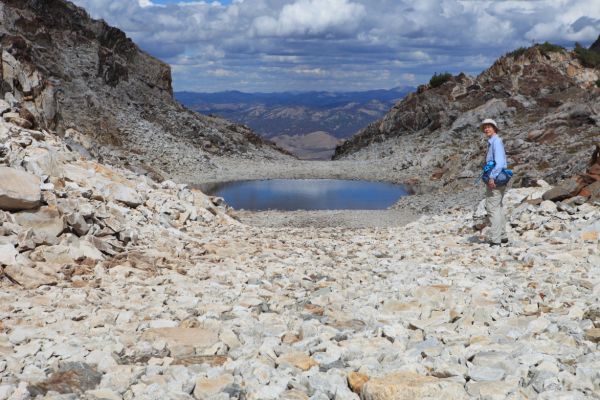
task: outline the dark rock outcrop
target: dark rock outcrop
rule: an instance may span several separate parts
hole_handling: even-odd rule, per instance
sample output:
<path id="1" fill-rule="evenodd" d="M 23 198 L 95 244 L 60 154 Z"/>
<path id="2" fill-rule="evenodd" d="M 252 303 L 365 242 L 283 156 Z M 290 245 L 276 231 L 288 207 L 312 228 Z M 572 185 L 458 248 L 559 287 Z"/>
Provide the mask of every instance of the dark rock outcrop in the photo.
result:
<path id="1" fill-rule="evenodd" d="M 203 116 L 186 109 L 173 99 L 170 66 L 141 51 L 122 31 L 89 17 L 85 11 L 64 0 L 4 0 L 0 5 L 0 43 L 2 58 L 0 93 L 9 105 L 21 111 L 11 118 L 13 122 L 24 127 L 52 130 L 84 145 L 86 150 L 99 158 L 152 171 L 156 174 L 193 181 L 193 170 L 215 167 L 211 159 L 219 156 L 266 157 L 283 157 L 280 153 L 249 130 L 221 119 Z M 69 129 L 77 131 L 68 134 Z"/>
<path id="2" fill-rule="evenodd" d="M 595 42 L 591 45 L 589 49 L 598 53 L 600 53 L 600 35 L 599 35 Z"/>
<path id="3" fill-rule="evenodd" d="M 561 201 L 577 196 L 597 202 L 600 202 L 600 142 L 596 142 L 589 166 L 584 173 L 580 173 L 561 182 L 555 187 L 542 194 L 544 200 Z"/>

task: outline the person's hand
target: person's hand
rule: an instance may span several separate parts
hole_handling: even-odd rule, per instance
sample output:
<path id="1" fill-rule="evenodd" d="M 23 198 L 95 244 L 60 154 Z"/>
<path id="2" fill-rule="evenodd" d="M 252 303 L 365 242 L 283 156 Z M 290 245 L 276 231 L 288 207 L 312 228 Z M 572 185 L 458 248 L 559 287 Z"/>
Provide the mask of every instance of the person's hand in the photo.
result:
<path id="1" fill-rule="evenodd" d="M 495 182 L 493 178 L 490 178 L 487 183 L 488 188 L 492 189 L 496 187 Z"/>

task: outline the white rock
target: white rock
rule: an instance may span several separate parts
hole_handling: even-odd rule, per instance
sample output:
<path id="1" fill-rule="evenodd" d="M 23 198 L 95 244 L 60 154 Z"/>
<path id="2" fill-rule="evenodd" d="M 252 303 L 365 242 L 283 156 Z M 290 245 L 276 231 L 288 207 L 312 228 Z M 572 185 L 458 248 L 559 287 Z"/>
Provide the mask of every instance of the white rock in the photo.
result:
<path id="1" fill-rule="evenodd" d="M 18 252 L 12 244 L 0 244 L 0 265 L 15 265 Z"/>
<path id="2" fill-rule="evenodd" d="M 12 168 L 4 167 L 0 167 L 0 209 L 5 210 L 16 210 L 31 209 L 39 206 L 41 198 L 40 179 L 36 176 L 26 172 Z"/>
<path id="3" fill-rule="evenodd" d="M 489 367 L 472 365 L 468 369 L 468 374 L 471 379 L 478 382 L 483 381 L 500 381 L 505 375 L 505 370 L 498 368 L 491 368 Z"/>
<path id="4" fill-rule="evenodd" d="M 15 385 L 11 384 L 0 384 L 0 400 L 5 400 L 9 399 L 10 395 L 15 391 L 16 387 Z"/>
<path id="5" fill-rule="evenodd" d="M 11 333 L 9 334 L 8 339 L 12 344 L 20 344 L 27 341 L 36 336 L 36 332 L 34 329 L 21 327 L 15 327 Z"/>

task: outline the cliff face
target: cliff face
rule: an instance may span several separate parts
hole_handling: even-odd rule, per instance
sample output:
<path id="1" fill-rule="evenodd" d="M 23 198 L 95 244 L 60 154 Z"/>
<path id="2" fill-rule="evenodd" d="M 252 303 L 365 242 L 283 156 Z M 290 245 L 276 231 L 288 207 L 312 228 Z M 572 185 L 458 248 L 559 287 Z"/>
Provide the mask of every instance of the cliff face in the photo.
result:
<path id="1" fill-rule="evenodd" d="M 485 149 L 485 140 L 479 130 L 479 122 L 485 118 L 493 118 L 500 124 L 502 137 L 506 145 L 510 165 L 518 174 L 517 184 L 529 178 L 543 178 L 553 182 L 585 168 L 594 142 L 600 135 L 600 90 L 595 83 L 600 77 L 600 71 L 583 67 L 573 55 L 566 51 L 548 51 L 542 47 L 536 46 L 521 52 L 503 57 L 476 78 L 459 74 L 435 89 L 423 86 L 400 102 L 382 119 L 365 128 L 336 149 L 335 158 L 377 159 L 390 161 L 415 183 L 440 183 L 444 185 L 461 178 L 472 177 L 479 169 Z"/>
<path id="2" fill-rule="evenodd" d="M 140 50 L 122 31 L 90 18 L 85 11 L 63 0 L 3 0 L 0 4 L 0 43 L 2 55 L 2 73 L 1 94 L 10 105 L 19 109 L 23 125 L 53 130 L 83 145 L 96 156 L 127 163 L 158 174 L 188 180 L 193 179 L 189 172 L 195 169 L 214 167 L 219 156 L 238 156 L 250 158 L 283 157 L 278 151 L 263 142 L 247 128 L 235 125 L 221 119 L 201 116 L 184 108 L 173 99 L 170 67 Z"/>

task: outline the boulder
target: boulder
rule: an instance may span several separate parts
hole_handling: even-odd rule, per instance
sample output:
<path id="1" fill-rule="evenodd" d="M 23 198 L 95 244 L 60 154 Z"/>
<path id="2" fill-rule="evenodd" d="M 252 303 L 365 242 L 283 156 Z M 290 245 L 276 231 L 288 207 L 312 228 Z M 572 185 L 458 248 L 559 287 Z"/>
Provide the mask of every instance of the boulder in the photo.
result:
<path id="1" fill-rule="evenodd" d="M 585 333 L 585 339 L 596 343 L 600 343 L 600 328 L 594 328 L 587 330 Z"/>
<path id="2" fill-rule="evenodd" d="M 573 196 L 577 195 L 580 191 L 585 185 L 581 183 L 578 179 L 574 178 L 569 178 L 562 182 L 557 186 L 545 192 L 542 196 L 543 200 L 560 201 Z"/>
<path id="3" fill-rule="evenodd" d="M 144 203 L 143 199 L 136 190 L 128 186 L 121 184 L 115 183 L 108 186 L 109 194 L 108 197 L 134 208 Z"/>
<path id="4" fill-rule="evenodd" d="M 1 99 L 0 100 L 0 115 L 2 115 L 10 110 L 11 107 L 10 106 L 7 102 Z"/>
<path id="5" fill-rule="evenodd" d="M 16 258 L 18 253 L 15 248 L 12 244 L 0 244 L 0 265 L 14 265 L 16 262 Z"/>
<path id="6" fill-rule="evenodd" d="M 448 380 L 441 379 L 430 376 L 424 376 L 408 372 L 397 372 L 382 378 L 372 378 L 364 385 L 361 397 L 365 400 L 400 400 L 431 399 L 442 398 L 446 400 L 467 399 L 468 395 L 463 387 L 460 383 Z"/>
<path id="7" fill-rule="evenodd" d="M 60 158 L 56 151 L 43 148 L 33 148 L 28 150 L 28 153 L 24 160 L 24 165 L 27 171 L 39 176 L 52 176 L 59 177 L 62 173 L 62 167 Z"/>
<path id="8" fill-rule="evenodd" d="M 40 179 L 36 176 L 26 172 L 12 168 L 6 167 L 0 167 L 0 209 L 5 210 L 13 211 L 31 209 L 39 206 L 41 198 Z"/>
<path id="9" fill-rule="evenodd" d="M 38 261 L 64 265 L 65 264 L 72 264 L 76 261 L 70 246 L 58 245 L 54 246 L 40 246 L 35 249 L 30 255 L 30 259 L 34 261 Z"/>
<path id="10" fill-rule="evenodd" d="M 347 378 L 349 388 L 355 393 L 360 394 L 364 385 L 368 382 L 369 378 L 366 374 L 359 373 L 359 372 L 352 371 L 348 373 Z"/>
<path id="11" fill-rule="evenodd" d="M 56 274 L 49 274 L 41 269 L 26 265 L 10 265 L 5 268 L 6 273 L 26 289 L 34 289 L 44 285 L 55 285 L 58 281 Z"/>
<path id="12" fill-rule="evenodd" d="M 597 181 L 585 187 L 586 193 L 587 195 L 589 192 L 589 200 L 592 201 L 600 201 L 600 181 Z"/>
<path id="13" fill-rule="evenodd" d="M 4 120 L 12 123 L 26 129 L 29 129 L 33 127 L 33 124 L 29 121 L 28 120 L 21 117 L 19 113 L 8 112 L 3 115 Z"/>
<path id="14" fill-rule="evenodd" d="M 228 374 L 224 374 L 213 378 L 203 377 L 198 378 L 196 381 L 193 393 L 196 399 L 209 399 L 214 398 L 217 394 L 226 390 L 230 386 L 234 384 L 234 379 L 232 375 Z"/>
<path id="15" fill-rule="evenodd" d="M 82 236 L 86 234 L 90 229 L 90 225 L 86 221 L 82 215 L 78 213 L 71 213 L 66 216 L 65 220 L 71 228 L 78 236 Z"/>
<path id="16" fill-rule="evenodd" d="M 46 206 L 34 211 L 23 211 L 15 214 L 15 222 L 25 228 L 33 229 L 36 234 L 41 237 L 57 237 L 64 231 L 65 227 L 64 221 L 59 212 L 55 207 Z"/>
<path id="17" fill-rule="evenodd" d="M 165 328 L 152 328 L 145 331 L 141 339 L 152 342 L 157 341 L 165 341 L 171 354 L 171 357 L 180 356 L 187 356 L 196 354 L 199 349 L 211 347 L 218 342 L 218 332 L 213 330 L 198 328 L 174 327 L 169 327 Z"/>
<path id="18" fill-rule="evenodd" d="M 277 358 L 277 365 L 283 365 L 292 366 L 299 369 L 303 371 L 307 371 L 313 367 L 319 364 L 311 357 L 302 352 L 290 352 L 292 353 L 283 354 Z"/>

